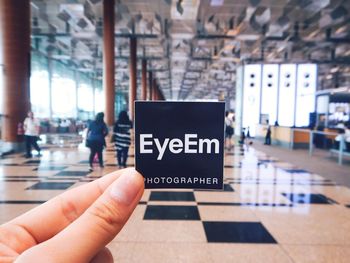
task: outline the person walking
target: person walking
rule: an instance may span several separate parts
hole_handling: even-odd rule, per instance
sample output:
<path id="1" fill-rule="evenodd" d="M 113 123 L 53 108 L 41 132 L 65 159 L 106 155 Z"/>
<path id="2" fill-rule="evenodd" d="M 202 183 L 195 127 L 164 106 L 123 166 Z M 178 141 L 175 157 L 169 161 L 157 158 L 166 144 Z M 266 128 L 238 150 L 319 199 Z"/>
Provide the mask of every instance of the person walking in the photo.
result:
<path id="1" fill-rule="evenodd" d="M 226 111 L 225 116 L 225 143 L 227 151 L 232 149 L 232 137 L 234 132 L 233 125 L 233 120 L 228 111 Z"/>
<path id="2" fill-rule="evenodd" d="M 271 145 L 271 127 L 269 123 L 269 120 L 266 120 L 267 128 L 267 130 L 265 138 L 265 143 L 263 144 L 267 145 Z"/>
<path id="3" fill-rule="evenodd" d="M 90 171 L 93 171 L 93 163 L 94 157 L 97 153 L 98 156 L 99 164 L 102 169 L 104 167 L 103 160 L 103 154 L 102 156 L 103 149 L 106 145 L 105 140 L 105 138 L 108 134 L 108 129 L 106 124 L 104 121 L 104 114 L 105 113 L 101 112 L 96 115 L 95 121 L 91 122 L 88 128 L 87 133 L 86 146 L 90 148 L 90 154 L 89 159 Z"/>
<path id="4" fill-rule="evenodd" d="M 25 157 L 27 158 L 31 158 L 32 156 L 31 150 L 33 146 L 36 151 L 38 152 L 38 156 L 41 156 L 41 150 L 37 143 L 38 139 L 39 141 L 40 124 L 39 120 L 35 118 L 33 112 L 29 111 L 27 117 L 24 121 L 23 125 L 25 138 L 26 149 L 26 153 Z"/>
<path id="5" fill-rule="evenodd" d="M 117 157 L 119 168 L 126 168 L 127 164 L 126 166 L 128 156 L 128 152 L 131 141 L 130 130 L 132 128 L 132 124 L 126 111 L 121 111 L 118 117 L 118 119 L 114 126 L 114 137 L 115 145 L 117 153 Z"/>

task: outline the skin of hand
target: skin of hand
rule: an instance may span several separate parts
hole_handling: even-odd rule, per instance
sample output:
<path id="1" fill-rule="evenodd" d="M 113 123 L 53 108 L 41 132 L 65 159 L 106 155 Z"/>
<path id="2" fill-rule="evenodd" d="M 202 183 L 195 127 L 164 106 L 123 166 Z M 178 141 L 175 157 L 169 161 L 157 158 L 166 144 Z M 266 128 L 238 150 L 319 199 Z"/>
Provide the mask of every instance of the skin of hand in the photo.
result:
<path id="1" fill-rule="evenodd" d="M 55 263 L 72 262 L 76 263 L 97 262 L 105 263 L 113 262 L 113 258 L 106 246 L 121 230 L 134 210 L 142 196 L 144 189 L 144 181 L 142 175 L 132 168 L 128 168 L 111 173 L 87 184 L 69 190 L 39 206 L 0 226 L 0 262 L 36 263 L 45 262 Z"/>

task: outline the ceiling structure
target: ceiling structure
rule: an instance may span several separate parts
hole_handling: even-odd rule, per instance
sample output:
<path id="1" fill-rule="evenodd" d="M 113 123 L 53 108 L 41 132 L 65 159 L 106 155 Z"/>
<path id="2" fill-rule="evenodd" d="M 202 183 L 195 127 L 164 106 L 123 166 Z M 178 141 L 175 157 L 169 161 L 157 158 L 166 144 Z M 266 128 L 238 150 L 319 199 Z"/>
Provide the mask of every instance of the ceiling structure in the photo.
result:
<path id="1" fill-rule="evenodd" d="M 137 36 L 137 55 L 138 59 L 147 58 L 148 70 L 153 72 L 166 99 L 216 99 L 221 95 L 234 97 L 235 73 L 237 66 L 249 63 L 300 63 L 311 62 L 319 64 L 319 90 L 346 86 L 350 88 L 350 1 L 346 0 L 115 0 L 115 36 L 116 90 L 127 93 L 129 84 L 129 40 L 132 35 Z M 102 57 L 103 11 L 102 0 L 31 0 L 32 24 L 32 47 L 80 71 L 94 73 L 98 78 L 102 78 Z M 141 85 L 141 60 L 138 64 L 138 89 Z"/>

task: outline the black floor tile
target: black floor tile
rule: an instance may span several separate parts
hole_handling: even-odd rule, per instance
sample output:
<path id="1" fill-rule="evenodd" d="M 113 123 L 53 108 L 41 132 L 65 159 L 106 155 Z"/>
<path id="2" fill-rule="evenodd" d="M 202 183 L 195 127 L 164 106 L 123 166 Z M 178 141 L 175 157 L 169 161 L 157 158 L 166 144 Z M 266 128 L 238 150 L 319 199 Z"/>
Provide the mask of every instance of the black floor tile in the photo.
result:
<path id="1" fill-rule="evenodd" d="M 28 160 L 30 161 L 26 161 L 25 164 L 40 164 L 41 162 L 41 160 Z"/>
<path id="2" fill-rule="evenodd" d="M 264 203 L 246 202 L 205 202 L 197 202 L 197 205 L 206 206 L 243 206 L 262 207 L 291 207 L 295 206 L 293 204 L 279 203 Z"/>
<path id="3" fill-rule="evenodd" d="M 145 212 L 144 216 L 144 220 L 200 220 L 200 217 L 197 206 L 166 206 L 148 205 Z"/>
<path id="4" fill-rule="evenodd" d="M 64 190 L 68 188 L 74 184 L 74 182 L 41 182 L 37 183 L 32 186 L 25 189 L 27 190 Z"/>
<path id="5" fill-rule="evenodd" d="M 226 192 L 234 192 L 234 190 L 230 184 L 224 184 L 224 189 L 222 189 Z"/>
<path id="6" fill-rule="evenodd" d="M 321 194 L 310 194 L 298 193 L 300 194 L 292 193 L 293 194 L 287 193 L 282 193 L 283 197 L 284 196 L 292 202 L 294 203 L 301 204 L 333 204 L 337 203 L 333 200 Z"/>
<path id="7" fill-rule="evenodd" d="M 204 227 L 208 243 L 216 243 L 220 242 L 225 243 L 254 243 L 258 244 L 265 243 L 277 243 L 275 240 L 262 224 L 258 222 L 203 222 Z"/>
<path id="8" fill-rule="evenodd" d="M 149 201 L 195 201 L 195 198 L 193 192 L 177 192 L 157 191 L 152 191 L 150 197 Z"/>
<path id="9" fill-rule="evenodd" d="M 67 168 L 67 166 L 41 166 L 32 170 L 35 171 L 58 171 L 63 170 Z"/>
<path id="10" fill-rule="evenodd" d="M 57 176 L 87 176 L 85 175 L 89 174 L 89 172 L 81 171 L 62 171 L 54 175 Z"/>
<path id="11" fill-rule="evenodd" d="M 285 171 L 289 173 L 310 173 L 308 171 L 301 169 L 282 169 Z"/>
<path id="12" fill-rule="evenodd" d="M 224 186 L 223 190 L 212 190 L 200 189 L 196 189 L 193 191 L 200 192 L 206 191 L 210 192 L 214 192 L 212 191 L 219 192 L 223 192 L 221 191 L 230 192 L 234 192 L 234 190 L 231 186 L 230 184 L 224 184 Z"/>
<path id="13" fill-rule="evenodd" d="M 0 204 L 41 204 L 47 201 L 43 200 L 0 200 Z"/>

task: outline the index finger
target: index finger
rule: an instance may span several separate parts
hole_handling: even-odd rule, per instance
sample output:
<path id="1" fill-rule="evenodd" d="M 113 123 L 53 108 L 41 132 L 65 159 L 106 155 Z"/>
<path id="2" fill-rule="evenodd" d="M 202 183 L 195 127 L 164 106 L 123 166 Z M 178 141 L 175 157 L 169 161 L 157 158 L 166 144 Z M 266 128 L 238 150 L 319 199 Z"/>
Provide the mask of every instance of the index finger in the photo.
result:
<path id="1" fill-rule="evenodd" d="M 72 189 L 59 195 L 43 204 L 12 220 L 2 226 L 7 231 L 15 230 L 17 238 L 21 240 L 21 236 L 17 235 L 23 235 L 23 240 L 29 240 L 32 238 L 31 242 L 14 242 L 11 246 L 14 250 L 20 253 L 25 250 L 34 245 L 40 243 L 49 239 L 58 233 L 85 212 L 85 211 L 104 191 L 109 185 L 113 182 L 124 172 L 128 169 L 117 171 L 104 176 L 92 182 Z"/>

